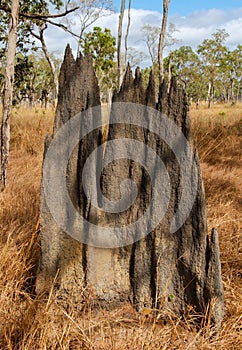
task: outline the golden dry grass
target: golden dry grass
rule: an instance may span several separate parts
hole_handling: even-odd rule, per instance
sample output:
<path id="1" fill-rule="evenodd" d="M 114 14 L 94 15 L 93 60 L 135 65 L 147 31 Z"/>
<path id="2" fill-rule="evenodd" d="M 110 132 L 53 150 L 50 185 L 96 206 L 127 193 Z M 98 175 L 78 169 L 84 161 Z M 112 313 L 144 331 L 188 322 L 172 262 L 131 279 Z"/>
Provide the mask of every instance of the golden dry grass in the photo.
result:
<path id="1" fill-rule="evenodd" d="M 208 110 L 202 107 L 198 110 L 191 110 L 194 139 L 198 146 L 201 160 L 206 191 L 209 227 L 217 227 L 219 231 L 223 279 L 225 291 L 226 315 L 219 333 L 215 334 L 206 324 L 199 330 L 194 327 L 192 314 L 185 320 L 174 318 L 162 319 L 155 313 L 139 315 L 128 305 L 123 305 L 122 309 L 116 309 L 108 312 L 100 308 L 92 309 L 88 303 L 80 308 L 69 305 L 68 311 L 51 293 L 48 297 L 35 297 L 34 292 L 36 269 L 39 256 L 38 217 L 38 205 L 44 137 L 47 132 L 51 132 L 53 121 L 53 111 L 31 110 L 15 110 L 12 120 L 11 152 L 8 173 L 8 183 L 6 191 L 0 194 L 0 349 L 42 350 L 57 349 L 123 349 L 237 349 L 242 349 L 242 287 L 241 283 L 242 273 L 241 222 L 241 186 L 242 106 L 229 107 L 220 105 Z"/>

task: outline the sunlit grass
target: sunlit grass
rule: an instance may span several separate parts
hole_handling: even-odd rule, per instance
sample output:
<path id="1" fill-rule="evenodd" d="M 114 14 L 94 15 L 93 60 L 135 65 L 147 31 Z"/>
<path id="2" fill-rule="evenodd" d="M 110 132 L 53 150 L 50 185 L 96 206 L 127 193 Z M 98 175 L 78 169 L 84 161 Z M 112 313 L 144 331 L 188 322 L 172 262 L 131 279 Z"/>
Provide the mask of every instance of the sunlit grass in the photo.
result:
<path id="1" fill-rule="evenodd" d="M 241 157 L 242 135 L 241 128 L 242 106 L 233 106 L 217 105 L 209 110 L 201 105 L 198 110 L 192 107 L 191 112 L 193 133 L 200 155 L 206 192 L 209 228 L 217 227 L 219 232 L 223 279 L 225 291 L 226 314 L 220 333 L 214 334 L 207 325 L 198 331 L 193 324 L 193 315 L 184 320 L 172 317 L 165 320 L 152 313 L 139 315 L 130 305 L 125 305 L 120 309 L 105 311 L 100 307 L 93 310 L 89 299 L 81 308 L 70 304 L 67 309 L 54 295 L 36 297 L 34 293 L 34 285 L 40 249 L 38 221 L 39 215 L 39 193 L 44 140 L 46 134 L 52 132 L 54 111 L 38 109 L 15 109 L 12 117 L 11 146 L 8 173 L 8 182 L 6 190 L 0 194 L 0 349 L 20 349 L 24 350 L 41 349 L 140 349 L 242 349 L 241 329 L 242 325 L 242 285 L 241 206 Z"/>

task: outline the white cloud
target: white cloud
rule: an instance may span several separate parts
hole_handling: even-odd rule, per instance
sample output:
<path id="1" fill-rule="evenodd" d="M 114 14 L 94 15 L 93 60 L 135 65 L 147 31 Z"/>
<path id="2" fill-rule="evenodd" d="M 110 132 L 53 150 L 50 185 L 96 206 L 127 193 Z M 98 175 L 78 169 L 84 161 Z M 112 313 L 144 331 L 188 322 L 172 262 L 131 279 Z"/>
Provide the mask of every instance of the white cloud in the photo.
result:
<path id="1" fill-rule="evenodd" d="M 242 8 L 234 10 L 226 11 L 216 9 L 206 10 L 208 11 L 195 12 L 185 17 L 181 17 L 175 16 L 170 19 L 176 26 L 179 30 L 177 37 L 182 40 L 182 45 L 189 45 L 195 48 L 199 44 L 206 38 L 208 38 L 218 29 L 224 28 L 230 36 L 227 40 L 226 44 L 232 47 L 236 46 L 241 43 L 242 21 Z"/>
<path id="2" fill-rule="evenodd" d="M 177 39 L 180 39 L 180 45 L 189 45 L 194 48 L 218 29 L 224 28 L 230 35 L 226 43 L 233 48 L 242 42 L 241 38 L 242 28 L 242 8 L 238 8 L 227 11 L 216 9 L 212 9 L 205 11 L 197 11 L 186 16 L 174 15 L 169 18 L 170 22 L 174 23 L 178 31 L 174 34 Z M 129 38 L 129 45 L 140 51 L 147 52 L 141 29 L 143 25 L 148 24 L 155 26 L 160 26 L 162 15 L 158 12 L 154 11 L 131 9 L 131 24 Z M 59 29 L 52 28 L 48 30 L 46 42 L 51 52 L 57 50 L 63 52 L 66 45 L 69 41 L 75 52 L 77 46 L 76 41 L 66 33 Z M 102 27 L 106 27 L 111 29 L 113 35 L 117 36 L 118 19 L 119 13 L 114 13 L 109 16 L 102 17 L 94 24 Z M 127 24 L 127 13 L 126 11 L 124 21 L 124 32 Z M 148 65 L 149 61 L 142 63 Z M 76 28 L 78 28 L 78 24 L 76 22 Z"/>

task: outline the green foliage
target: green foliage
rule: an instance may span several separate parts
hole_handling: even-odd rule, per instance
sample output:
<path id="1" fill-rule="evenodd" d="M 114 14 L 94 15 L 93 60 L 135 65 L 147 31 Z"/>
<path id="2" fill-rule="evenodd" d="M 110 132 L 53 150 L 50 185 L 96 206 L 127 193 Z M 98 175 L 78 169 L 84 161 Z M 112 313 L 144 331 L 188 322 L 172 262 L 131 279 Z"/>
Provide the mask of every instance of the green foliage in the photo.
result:
<path id="1" fill-rule="evenodd" d="M 38 0 L 20 0 L 20 13 L 18 28 L 17 53 L 18 52 L 26 53 L 30 50 L 37 50 L 34 39 L 31 35 L 30 30 L 34 28 L 34 25 L 43 23 L 44 22 L 36 19 L 29 19 L 20 14 L 50 14 L 49 13 L 49 6 L 52 4 L 56 10 L 59 10 L 63 3 L 61 0 L 52 0 L 48 1 Z M 9 24 L 10 18 L 10 13 L 0 9 L 0 60 L 5 56 L 6 46 L 8 35 Z M 11 5 L 11 1 L 7 0 L 1 2 L 1 4 L 9 8 Z"/>
<path id="2" fill-rule="evenodd" d="M 218 74 L 224 58 L 227 53 L 227 48 L 224 44 L 226 40 L 229 35 L 224 29 L 220 29 L 213 33 L 211 39 L 205 39 L 202 44 L 198 46 L 198 50 L 197 51 L 201 58 L 202 62 L 202 73 L 207 77 L 209 85 L 208 92 L 208 106 L 210 107 L 211 100 L 213 100 L 216 94 L 215 83 L 218 78 Z"/>
<path id="3" fill-rule="evenodd" d="M 171 52 L 169 56 L 165 59 L 164 66 L 167 71 L 171 68 L 172 75 L 177 77 L 182 86 L 186 91 L 189 98 L 194 101 L 198 101 L 200 99 L 204 99 L 204 96 L 206 96 L 206 83 L 201 78 L 201 62 L 197 54 L 193 50 L 190 46 L 182 46 L 176 50 Z"/>
<path id="4" fill-rule="evenodd" d="M 220 62 L 219 73 L 219 77 L 220 85 L 223 90 L 224 99 L 228 99 L 228 95 L 232 95 L 231 96 L 232 103 L 234 103 L 236 98 L 240 92 L 241 87 L 242 67 L 242 45 L 238 45 L 234 51 L 230 51 L 228 50 Z"/>
<path id="5" fill-rule="evenodd" d="M 224 44 L 226 40 L 229 35 L 224 29 L 219 29 L 214 33 L 212 34 L 212 38 L 210 39 L 205 39 L 202 43 L 202 44 L 198 46 L 198 54 L 201 55 L 203 62 L 204 67 L 208 67 L 211 71 L 212 70 L 219 66 L 221 59 L 223 59 L 224 55 L 227 51 L 227 49 L 225 45 Z"/>
<path id="6" fill-rule="evenodd" d="M 116 83 L 116 64 L 114 60 L 116 49 L 116 39 L 111 34 L 111 30 L 106 28 L 102 29 L 99 27 L 94 27 L 92 32 L 87 33 L 84 37 L 84 41 L 81 42 L 81 46 L 84 54 L 89 54 L 93 57 L 94 68 L 98 78 L 101 92 L 106 93 L 111 89 L 113 89 Z"/>
<path id="7" fill-rule="evenodd" d="M 22 53 L 18 53 L 16 58 L 15 73 L 15 80 L 13 100 L 13 104 L 16 105 L 27 102 L 31 105 L 36 102 L 44 103 L 51 102 L 54 97 L 55 88 L 52 74 L 48 63 L 44 57 L 39 55 L 34 54 L 24 55 Z"/>
<path id="8" fill-rule="evenodd" d="M 20 0 L 20 5 L 17 37 L 16 58 L 15 87 L 15 96 L 13 100 L 14 103 L 21 101 L 24 95 L 29 94 L 31 90 L 30 86 L 34 82 L 34 78 L 27 83 L 26 80 L 33 69 L 26 53 L 37 51 L 35 40 L 36 36 L 33 32 L 35 26 L 48 28 L 44 19 L 39 18 L 40 15 L 49 15 L 49 7 L 51 6 L 58 11 L 63 4 L 62 0 L 52 0 L 48 1 L 38 0 Z M 2 8 L 0 11 L 0 80 L 1 94 L 3 91 L 3 80 L 4 68 L 6 63 L 5 60 L 7 47 L 10 17 L 9 11 L 11 7 L 11 1 L 6 0 L 1 2 Z M 25 90 L 21 87 L 20 81 L 18 78 L 19 74 L 22 77 L 26 87 Z M 29 73 L 25 76 L 20 74 L 21 72 L 25 72 Z M 46 96 L 50 93 L 47 91 Z"/>
<path id="9" fill-rule="evenodd" d="M 224 29 L 221 29 L 212 34 L 211 39 L 205 39 L 198 47 L 195 52 L 190 46 L 182 46 L 178 49 L 171 52 L 165 60 L 164 65 L 167 72 L 170 70 L 173 76 L 176 76 L 186 91 L 189 98 L 193 101 L 208 100 L 209 106 L 212 101 L 216 100 L 225 101 L 234 103 L 239 100 L 239 96 L 241 96 L 242 82 L 242 45 L 240 45 L 232 52 L 224 45 L 228 35 Z"/>
<path id="10" fill-rule="evenodd" d="M 174 294 L 170 294 L 168 297 L 168 301 L 170 302 L 175 298 Z"/>
<path id="11" fill-rule="evenodd" d="M 106 28 L 102 30 L 100 27 L 94 27 L 93 31 L 86 34 L 84 40 L 82 44 L 83 54 L 91 54 L 94 62 L 94 66 L 96 70 L 100 70 L 106 72 L 111 68 L 113 68 L 114 64 L 114 56 L 116 49 L 116 39 L 111 34 L 111 30 Z"/>
<path id="12" fill-rule="evenodd" d="M 223 111 L 220 111 L 219 114 L 219 116 L 225 116 L 227 114 Z"/>
<path id="13" fill-rule="evenodd" d="M 172 52 L 163 60 L 167 78 L 170 74 L 177 77 L 178 81 L 186 91 L 190 101 L 208 100 L 209 103 L 218 100 L 234 103 L 242 97 L 242 45 L 238 45 L 236 49 L 230 51 L 225 44 L 228 34 L 223 28 L 213 33 L 210 38 L 206 39 L 194 50 L 188 46 L 182 46 Z M 36 24 L 40 25 L 45 22 L 38 20 L 31 20 L 20 16 L 20 20 L 18 28 L 18 36 L 14 96 L 14 102 L 19 103 L 32 94 L 39 100 L 45 95 L 47 99 L 52 96 L 53 81 L 47 61 L 42 57 L 29 53 L 37 49 L 30 32 Z M 117 65 L 115 61 L 116 41 L 108 28 L 94 27 L 92 31 L 81 37 L 80 44 L 84 54 L 91 54 L 93 59 L 95 71 L 99 81 L 100 89 L 104 99 L 117 87 Z M 145 24 L 142 29 L 144 37 L 152 62 L 152 67 L 143 69 L 142 72 L 144 84 L 147 85 L 151 68 L 156 78 L 158 74 L 157 63 L 157 52 L 159 28 Z M 0 10 L 0 92 L 2 92 L 2 86 L 5 62 L 5 56 L 9 19 L 9 13 Z M 54 5 L 55 9 L 59 9 L 63 5 L 61 0 L 44 1 L 40 0 L 31 0 L 25 1 L 21 0 L 21 13 L 38 14 L 43 13 L 48 15 L 50 3 Z M 81 2 L 87 14 L 95 17 L 100 15 L 94 5 L 101 4 L 103 9 L 111 7 L 112 0 L 93 0 Z M 144 53 L 138 51 L 133 48 L 128 48 L 128 60 L 133 67 L 139 65 L 146 57 Z M 171 24 L 166 35 L 166 46 L 178 42 L 174 37 L 175 27 Z M 6 0 L 0 3 L 10 6 L 11 2 Z M 158 92 L 159 84 L 157 79 L 156 83 Z M 83 28 L 87 28 L 86 22 Z M 73 0 L 72 5 L 76 4 Z"/>
<path id="14" fill-rule="evenodd" d="M 29 24 L 25 21 L 20 19 L 18 27 L 17 53 L 18 52 L 27 52 L 28 48 L 29 48 L 33 49 L 35 46 L 34 41 L 30 34 L 29 30 Z M 7 47 L 8 34 L 10 18 L 10 13 L 0 10 L 0 58 L 2 65 L 4 62 L 4 60 Z M 24 8 L 29 4 L 28 1 L 26 2 L 20 2 L 20 7 L 22 12 L 22 7 Z M 9 7 L 10 7 L 11 3 L 10 1 L 4 1 L 3 5 L 4 4 Z"/>

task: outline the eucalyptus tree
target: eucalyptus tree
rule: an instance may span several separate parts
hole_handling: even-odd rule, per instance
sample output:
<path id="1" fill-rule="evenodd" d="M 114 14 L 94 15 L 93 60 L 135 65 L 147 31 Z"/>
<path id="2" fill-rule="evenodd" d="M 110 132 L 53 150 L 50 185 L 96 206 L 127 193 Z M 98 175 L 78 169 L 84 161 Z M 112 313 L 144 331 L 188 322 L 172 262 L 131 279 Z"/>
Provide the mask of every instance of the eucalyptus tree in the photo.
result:
<path id="1" fill-rule="evenodd" d="M 52 72 L 47 60 L 43 54 L 39 53 L 23 54 L 20 52 L 16 54 L 15 75 L 15 80 L 13 94 L 13 105 L 17 105 L 26 104 L 31 107 L 37 103 L 41 103 L 42 106 L 46 108 L 49 101 L 54 105 L 55 97 L 55 87 Z M 60 64 L 60 60 L 55 58 L 52 54 L 52 58 L 58 68 Z"/>
<path id="2" fill-rule="evenodd" d="M 8 162 L 9 149 L 10 135 L 10 118 L 12 109 L 13 89 L 14 77 L 15 57 L 17 42 L 17 28 L 19 20 L 19 13 L 20 5 L 19 0 L 13 0 L 11 5 L 9 27 L 7 43 L 6 64 L 5 72 L 4 76 L 3 95 L 3 110 L 2 114 L 1 135 L 1 151 L 0 184 L 0 190 L 3 190 L 6 184 L 6 174 Z"/>
<path id="3" fill-rule="evenodd" d="M 199 100 L 204 98 L 205 84 L 205 78 L 201 79 L 202 77 L 201 66 L 201 62 L 199 58 L 197 53 L 189 46 L 181 46 L 181 47 L 171 52 L 164 60 L 164 66 L 169 76 L 176 76 L 178 81 L 186 91 L 189 98 L 194 101 L 198 102 Z"/>
<path id="4" fill-rule="evenodd" d="M 45 41 L 44 32 L 48 27 L 47 23 L 43 22 L 40 22 L 36 25 L 38 32 L 37 34 L 32 25 L 30 28 L 30 32 L 36 39 L 40 41 L 42 50 L 50 67 L 53 78 L 55 90 L 55 103 L 56 105 L 59 89 L 59 82 L 58 80 L 59 72 L 50 52 L 49 51 Z"/>
<path id="5" fill-rule="evenodd" d="M 131 68 L 134 68 L 140 65 L 143 61 L 147 60 L 148 56 L 142 51 L 140 51 L 133 47 L 128 47 L 127 51 L 126 60 L 124 58 L 124 62 L 126 63 L 128 62 Z"/>
<path id="6" fill-rule="evenodd" d="M 6 44 L 6 57 L 3 88 L 3 105 L 2 112 L 1 135 L 1 151 L 0 174 L 0 190 L 4 189 L 6 185 L 8 160 L 9 156 L 10 130 L 10 118 L 12 110 L 13 95 L 14 81 L 15 61 L 16 50 L 18 45 L 23 48 L 25 43 L 21 42 L 18 42 L 18 27 L 20 23 L 24 27 L 26 23 L 28 28 L 28 22 L 39 21 L 47 22 L 54 18 L 64 17 L 69 13 L 75 11 L 75 7 L 70 10 L 66 10 L 62 13 L 49 14 L 49 4 L 52 3 L 58 10 L 62 4 L 60 0 L 51 0 L 50 2 L 39 0 L 29 1 L 12 0 L 11 2 L 7 0 L 0 3 L 0 8 L 1 18 L 0 23 L 8 27 L 5 34 Z"/>
<path id="7" fill-rule="evenodd" d="M 235 84 L 236 101 L 239 102 L 239 96 L 242 103 L 242 45 L 240 44 L 239 44 L 236 49 L 232 52 L 233 56 L 233 69 L 235 76 L 236 83 Z"/>
<path id="8" fill-rule="evenodd" d="M 111 94 L 113 89 L 117 87 L 116 80 L 117 75 L 116 68 L 116 63 L 114 60 L 116 49 L 116 39 L 111 34 L 110 29 L 105 28 L 103 29 L 99 27 L 94 27 L 92 31 L 84 35 L 84 39 L 82 43 L 83 54 L 91 54 L 93 61 L 94 67 L 98 80 L 102 99 L 111 102 Z"/>
<path id="9" fill-rule="evenodd" d="M 241 87 L 242 81 L 242 45 L 238 45 L 236 49 L 232 51 L 228 49 L 221 61 L 219 72 L 221 83 L 221 85 L 225 95 L 225 99 L 233 104 L 239 101 L 239 98 L 242 86 Z"/>
<path id="10" fill-rule="evenodd" d="M 149 56 L 154 67 L 158 60 L 158 51 L 159 37 L 160 29 L 158 26 L 154 26 L 147 24 L 143 26 L 141 30 L 143 34 L 143 41 L 145 42 Z M 168 27 L 165 34 L 165 39 L 163 45 L 163 50 L 168 47 L 170 47 L 174 45 L 179 43 L 179 40 L 175 38 L 174 34 L 177 30 L 174 24 L 173 23 L 169 23 Z"/>
<path id="11" fill-rule="evenodd" d="M 221 68 L 222 62 L 224 58 L 227 53 L 227 48 L 224 44 L 226 40 L 229 35 L 224 29 L 220 29 L 213 33 L 210 39 L 205 39 L 202 44 L 198 46 L 198 50 L 197 51 L 199 55 L 202 62 L 202 69 L 203 73 L 208 79 L 208 91 L 207 93 L 208 107 L 209 109 L 214 98 L 215 90 L 215 84 L 219 74 L 219 69 Z"/>
<path id="12" fill-rule="evenodd" d="M 58 3 L 58 8 L 64 7 L 66 11 L 73 11 L 72 17 L 68 16 L 64 16 L 64 22 L 58 22 L 50 20 L 46 21 L 37 21 L 34 26 L 30 24 L 30 32 L 36 39 L 40 41 L 43 52 L 50 66 L 53 76 L 55 87 L 56 101 L 57 99 L 59 87 L 58 86 L 58 70 L 46 44 L 44 33 L 48 27 L 49 24 L 56 26 L 62 29 L 68 33 L 77 40 L 77 51 L 79 55 L 79 53 L 82 41 L 84 40 L 84 35 L 87 30 L 100 18 L 110 12 L 112 8 L 112 0 L 72 0 L 66 2 L 65 5 L 61 2 Z"/>
<path id="13" fill-rule="evenodd" d="M 157 60 L 158 49 L 158 44 L 159 32 L 160 30 L 158 26 L 152 26 L 148 24 L 147 24 L 143 26 L 141 30 L 144 36 L 144 39 L 143 39 L 146 45 L 153 67 L 154 65 Z"/>

